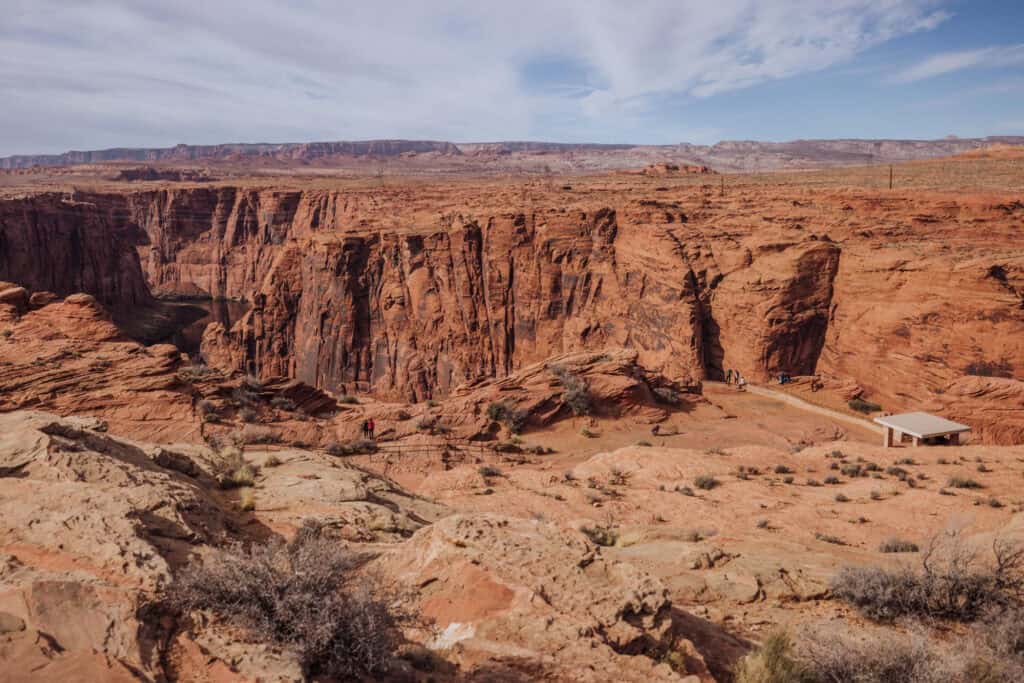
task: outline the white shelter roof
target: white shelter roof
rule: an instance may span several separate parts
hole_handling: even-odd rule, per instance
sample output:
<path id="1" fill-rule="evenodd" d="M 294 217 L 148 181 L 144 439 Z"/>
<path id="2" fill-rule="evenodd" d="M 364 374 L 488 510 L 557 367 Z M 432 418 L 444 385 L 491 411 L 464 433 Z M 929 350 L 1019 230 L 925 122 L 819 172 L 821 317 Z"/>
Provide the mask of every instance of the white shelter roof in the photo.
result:
<path id="1" fill-rule="evenodd" d="M 969 426 L 948 420 L 944 418 L 922 412 L 913 412 L 901 414 L 874 418 L 875 422 L 884 426 L 893 428 L 897 431 L 919 438 L 927 438 L 955 433 L 970 431 Z"/>

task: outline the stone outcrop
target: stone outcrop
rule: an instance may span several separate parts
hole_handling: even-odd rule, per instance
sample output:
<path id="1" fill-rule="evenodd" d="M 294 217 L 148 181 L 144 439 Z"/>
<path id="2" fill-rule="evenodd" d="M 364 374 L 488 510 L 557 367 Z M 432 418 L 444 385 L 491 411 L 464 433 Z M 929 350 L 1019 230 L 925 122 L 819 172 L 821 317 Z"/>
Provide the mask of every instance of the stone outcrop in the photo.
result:
<path id="1" fill-rule="evenodd" d="M 639 655 L 669 651 L 670 606 L 662 583 L 625 563 L 607 560 L 583 535 L 545 522 L 493 515 L 452 515 L 417 533 L 408 543 L 379 561 L 378 566 L 402 584 L 420 586 L 418 601 L 424 616 L 433 619 L 439 633 L 429 645 L 446 653 L 470 671 L 482 661 L 497 660 L 508 668 L 539 678 L 570 681 L 678 681 L 684 678 L 669 666 Z M 706 672 L 693 645 L 681 638 L 671 645 L 691 655 L 691 674 Z"/>

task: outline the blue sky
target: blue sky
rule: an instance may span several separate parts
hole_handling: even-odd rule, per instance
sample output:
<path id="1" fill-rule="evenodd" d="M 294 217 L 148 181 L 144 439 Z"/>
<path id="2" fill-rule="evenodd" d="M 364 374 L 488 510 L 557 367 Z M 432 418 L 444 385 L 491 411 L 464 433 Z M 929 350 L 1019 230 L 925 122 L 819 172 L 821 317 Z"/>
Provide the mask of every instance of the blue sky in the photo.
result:
<path id="1" fill-rule="evenodd" d="M 470 141 L 521 139 L 637 143 L 713 142 L 731 139 L 786 140 L 800 138 L 926 138 L 1024 133 L 1024 1 L 908 0 L 524 0 L 514 3 L 479 0 L 380 0 L 376 3 L 329 0 L 179 0 L 2 0 L 0 32 L 0 155 L 128 146 L 386 138 L 422 138 Z"/>

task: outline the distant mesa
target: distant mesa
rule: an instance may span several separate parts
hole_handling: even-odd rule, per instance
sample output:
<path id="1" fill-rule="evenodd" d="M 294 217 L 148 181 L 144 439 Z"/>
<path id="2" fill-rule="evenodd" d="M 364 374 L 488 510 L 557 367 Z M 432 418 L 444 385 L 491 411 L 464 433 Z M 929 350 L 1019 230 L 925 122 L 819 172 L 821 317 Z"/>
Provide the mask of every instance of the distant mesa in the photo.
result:
<path id="1" fill-rule="evenodd" d="M 948 137 L 936 140 L 871 140 L 861 139 L 797 140 L 785 142 L 723 141 L 710 146 L 684 143 L 665 145 L 608 144 L 513 141 L 455 143 L 435 140 L 382 140 L 288 143 L 185 145 L 163 148 L 123 148 L 44 155 L 22 155 L 0 158 L 0 170 L 15 170 L 36 167 L 63 167 L 87 164 L 112 163 L 193 165 L 197 163 L 289 166 L 346 167 L 363 169 L 368 161 L 409 169 L 441 168 L 458 172 L 536 172 L 542 170 L 581 172 L 624 171 L 650 165 L 704 166 L 721 171 L 763 171 L 779 169 L 802 169 L 898 162 L 954 156 L 994 145 L 1024 145 L 1024 136 L 968 138 Z M 668 173 L 667 167 L 653 173 Z"/>

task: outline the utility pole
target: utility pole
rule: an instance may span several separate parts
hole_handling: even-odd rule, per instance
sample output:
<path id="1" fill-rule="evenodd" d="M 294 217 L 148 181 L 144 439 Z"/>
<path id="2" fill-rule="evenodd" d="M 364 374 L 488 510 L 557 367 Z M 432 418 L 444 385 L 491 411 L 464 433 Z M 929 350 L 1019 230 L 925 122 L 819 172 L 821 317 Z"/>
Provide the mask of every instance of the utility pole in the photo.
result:
<path id="1" fill-rule="evenodd" d="M 720 195 L 724 197 L 725 196 L 724 175 L 723 173 L 720 177 L 721 181 L 721 184 Z"/>
<path id="2" fill-rule="evenodd" d="M 892 190 L 893 188 L 893 167 L 891 164 L 889 167 L 889 189 Z"/>

